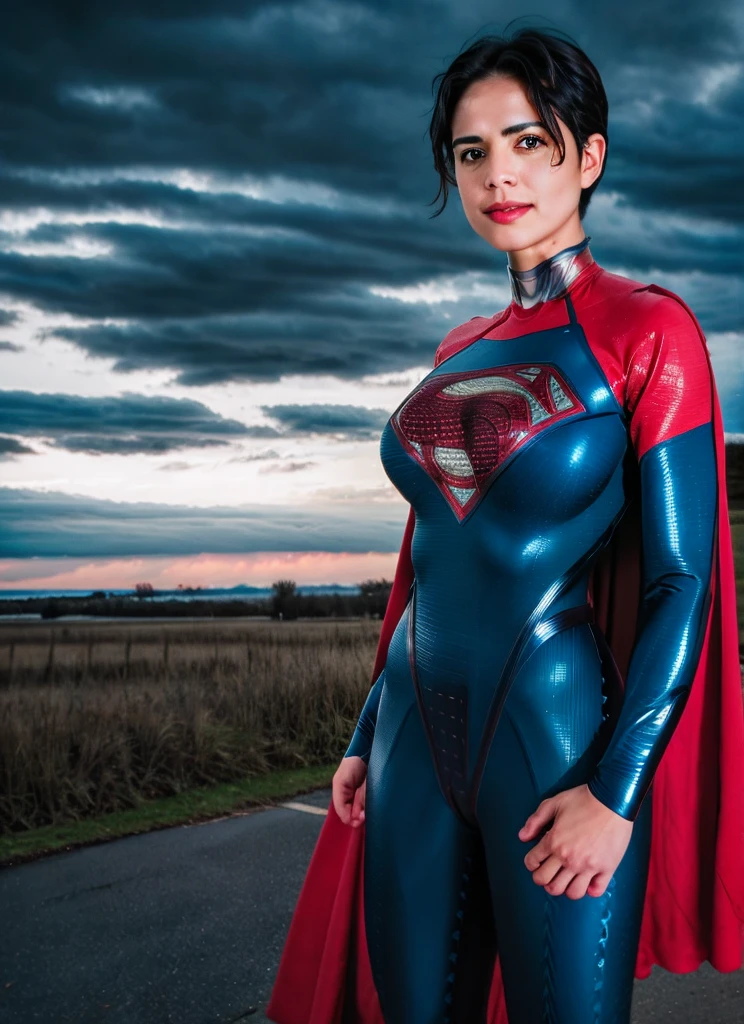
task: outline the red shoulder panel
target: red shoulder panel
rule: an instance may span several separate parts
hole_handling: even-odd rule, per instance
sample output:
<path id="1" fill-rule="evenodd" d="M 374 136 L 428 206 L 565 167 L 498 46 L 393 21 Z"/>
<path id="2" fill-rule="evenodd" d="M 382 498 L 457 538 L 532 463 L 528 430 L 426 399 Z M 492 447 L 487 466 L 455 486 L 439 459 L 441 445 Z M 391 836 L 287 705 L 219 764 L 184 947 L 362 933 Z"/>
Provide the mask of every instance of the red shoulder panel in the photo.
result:
<path id="1" fill-rule="evenodd" d="M 638 460 L 652 447 L 690 429 L 712 421 L 711 371 L 704 335 L 689 308 L 673 293 L 652 284 L 647 286 L 640 285 L 617 299 L 610 293 L 604 302 L 585 311 L 576 310 L 589 344 L 630 418 L 630 435 Z"/>
<path id="2" fill-rule="evenodd" d="M 654 284 L 646 284 L 608 272 L 595 263 L 579 274 L 568 291 L 589 345 L 617 399 L 630 418 L 630 434 L 638 459 L 651 447 L 678 434 L 712 420 L 711 372 L 705 337 L 692 311 L 677 294 Z M 561 326 L 569 321 L 564 301 L 552 301 L 526 310 L 512 304 L 490 319 L 478 316 L 450 331 L 439 346 L 435 358 L 435 366 L 478 337 L 505 340 Z"/>

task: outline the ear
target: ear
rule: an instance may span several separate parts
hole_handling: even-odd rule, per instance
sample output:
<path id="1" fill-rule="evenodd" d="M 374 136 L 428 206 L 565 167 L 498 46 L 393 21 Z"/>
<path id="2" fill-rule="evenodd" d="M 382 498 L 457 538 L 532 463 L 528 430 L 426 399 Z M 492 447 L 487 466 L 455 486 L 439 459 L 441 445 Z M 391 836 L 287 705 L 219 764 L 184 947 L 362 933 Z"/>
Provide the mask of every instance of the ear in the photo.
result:
<path id="1" fill-rule="evenodd" d="M 585 189 L 592 185 L 601 174 L 607 151 L 607 140 L 599 133 L 593 133 L 587 140 L 581 153 L 581 188 Z"/>

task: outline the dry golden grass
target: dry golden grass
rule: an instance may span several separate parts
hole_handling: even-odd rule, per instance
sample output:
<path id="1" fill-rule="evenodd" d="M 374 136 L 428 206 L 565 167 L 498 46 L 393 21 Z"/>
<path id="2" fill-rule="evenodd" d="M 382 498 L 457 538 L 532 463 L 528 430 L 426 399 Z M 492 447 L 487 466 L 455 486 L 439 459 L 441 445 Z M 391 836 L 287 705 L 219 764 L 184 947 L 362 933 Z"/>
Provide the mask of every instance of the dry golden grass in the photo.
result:
<path id="1" fill-rule="evenodd" d="M 4 780 L 0 794 L 0 831 L 23 830 L 135 806 L 138 801 L 281 768 L 325 764 L 341 758 L 368 690 L 380 623 L 374 620 L 343 622 L 262 622 L 224 619 L 216 628 L 209 623 L 25 623 L 0 625 L 0 760 Z"/>

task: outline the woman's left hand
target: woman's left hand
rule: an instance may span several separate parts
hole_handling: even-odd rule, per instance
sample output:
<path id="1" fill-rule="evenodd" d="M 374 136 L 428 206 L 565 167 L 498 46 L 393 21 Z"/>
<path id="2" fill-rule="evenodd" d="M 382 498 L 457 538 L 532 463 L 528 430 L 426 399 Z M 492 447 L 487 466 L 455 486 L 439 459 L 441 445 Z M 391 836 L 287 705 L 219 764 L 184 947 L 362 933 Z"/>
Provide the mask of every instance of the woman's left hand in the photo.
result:
<path id="1" fill-rule="evenodd" d="M 588 895 L 598 897 L 604 893 L 629 844 L 634 823 L 622 817 L 594 797 L 585 783 L 543 800 L 518 833 L 523 842 L 532 839 L 554 818 L 553 826 L 525 856 L 524 863 L 532 873 L 535 883 L 541 885 L 552 895 L 564 894 L 573 900 Z"/>

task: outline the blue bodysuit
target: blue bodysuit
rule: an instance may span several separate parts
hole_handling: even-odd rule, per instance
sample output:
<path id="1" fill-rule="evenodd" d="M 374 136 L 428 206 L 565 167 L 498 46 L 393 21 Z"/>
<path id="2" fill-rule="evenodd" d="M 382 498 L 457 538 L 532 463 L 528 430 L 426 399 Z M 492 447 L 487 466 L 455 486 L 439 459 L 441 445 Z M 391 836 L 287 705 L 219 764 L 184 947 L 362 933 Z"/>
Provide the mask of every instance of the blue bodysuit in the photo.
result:
<path id="1" fill-rule="evenodd" d="M 500 960 L 510 1024 L 628 1024 L 649 857 L 652 778 L 687 700 L 708 616 L 717 506 L 717 483 L 710 368 L 701 337 L 682 304 L 649 286 L 606 272 L 593 260 L 586 238 L 524 273 L 508 269 L 513 301 L 493 318 L 476 318 L 450 332 L 439 347 L 434 368 L 399 405 L 382 431 L 383 468 L 416 515 L 411 552 L 415 581 L 346 753 L 367 761 L 363 905 L 371 967 L 386 1024 L 482 1024 L 496 950 Z M 602 897 L 552 896 L 532 879 L 523 857 L 539 839 L 522 843 L 517 833 L 544 798 L 584 783 L 602 803 L 635 824 L 628 848 Z M 593 564 L 632 502 L 641 502 L 643 587 L 633 656 L 623 682 L 586 596 Z"/>

